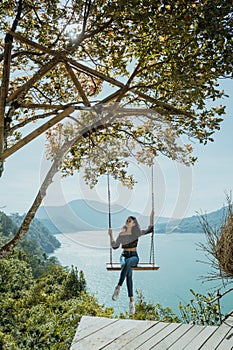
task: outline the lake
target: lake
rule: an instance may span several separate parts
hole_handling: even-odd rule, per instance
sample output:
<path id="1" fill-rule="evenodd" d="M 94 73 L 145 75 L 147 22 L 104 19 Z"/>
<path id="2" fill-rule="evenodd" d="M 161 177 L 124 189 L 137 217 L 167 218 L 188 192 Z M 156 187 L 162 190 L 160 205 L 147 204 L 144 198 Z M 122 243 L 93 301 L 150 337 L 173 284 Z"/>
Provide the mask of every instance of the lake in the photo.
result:
<path id="1" fill-rule="evenodd" d="M 134 290 L 139 289 L 145 297 L 145 300 L 154 304 L 158 302 L 164 307 L 169 305 L 175 313 L 179 316 L 178 306 L 179 300 L 184 304 L 188 303 L 192 296 L 189 289 L 193 289 L 197 293 L 205 294 L 208 292 L 215 292 L 217 288 L 221 286 L 221 281 L 202 282 L 201 276 L 206 276 L 210 271 L 210 265 L 198 261 L 208 261 L 204 253 L 197 245 L 199 243 L 204 243 L 206 237 L 202 234 L 155 234 L 155 248 L 156 264 L 160 266 L 160 269 L 156 271 L 133 271 Z M 119 298 L 115 303 L 111 298 L 114 288 L 118 281 L 120 271 L 106 271 L 105 264 L 110 261 L 109 236 L 105 231 L 84 231 L 70 234 L 60 234 L 55 236 L 61 243 L 61 247 L 55 251 L 53 255 L 58 259 L 63 266 L 77 266 L 78 270 L 83 270 L 87 284 L 88 291 L 95 294 L 99 302 L 104 305 L 114 307 L 115 314 L 119 315 L 123 311 L 128 311 L 128 299 L 127 295 L 126 284 L 123 284 Z M 149 262 L 150 244 L 150 235 L 141 238 L 139 242 L 138 251 L 140 258 L 140 262 Z M 233 291 L 221 299 L 222 313 L 230 312 L 233 308 Z M 113 261 L 118 263 L 121 249 L 113 250 Z"/>

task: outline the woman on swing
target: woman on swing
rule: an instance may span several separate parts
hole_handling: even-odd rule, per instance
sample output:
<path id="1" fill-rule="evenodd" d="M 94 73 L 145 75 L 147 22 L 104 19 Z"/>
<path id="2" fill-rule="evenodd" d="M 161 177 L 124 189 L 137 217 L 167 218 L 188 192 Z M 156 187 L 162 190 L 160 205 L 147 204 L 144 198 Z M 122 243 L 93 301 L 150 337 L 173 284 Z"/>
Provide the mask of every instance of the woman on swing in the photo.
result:
<path id="1" fill-rule="evenodd" d="M 112 296 L 112 300 L 116 301 L 119 295 L 120 289 L 126 277 L 126 282 L 127 286 L 129 301 L 129 314 L 135 314 L 135 309 L 133 293 L 132 267 L 136 267 L 139 261 L 139 257 L 137 251 L 138 238 L 143 235 L 153 232 L 153 222 L 154 214 L 153 209 L 150 216 L 150 224 L 147 230 L 141 230 L 138 223 L 136 218 L 132 216 L 128 217 L 122 232 L 120 232 L 116 240 L 113 239 L 112 233 L 112 229 L 107 230 L 109 234 L 112 248 L 115 249 L 119 248 L 121 244 L 123 250 L 120 257 L 121 271 L 118 283 L 114 290 L 114 292 Z"/>

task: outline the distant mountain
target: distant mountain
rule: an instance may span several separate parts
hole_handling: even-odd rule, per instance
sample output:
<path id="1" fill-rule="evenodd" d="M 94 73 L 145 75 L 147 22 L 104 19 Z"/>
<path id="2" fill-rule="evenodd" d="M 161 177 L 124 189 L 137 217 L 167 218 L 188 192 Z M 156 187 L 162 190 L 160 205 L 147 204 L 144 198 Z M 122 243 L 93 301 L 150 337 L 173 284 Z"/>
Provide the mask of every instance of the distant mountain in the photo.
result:
<path id="1" fill-rule="evenodd" d="M 202 227 L 200 223 L 200 219 L 199 215 L 195 215 L 193 216 L 181 219 L 171 219 L 168 221 L 158 225 L 157 226 L 155 230 L 159 233 L 167 233 L 171 232 L 176 233 L 202 233 L 203 231 Z M 221 224 L 223 217 L 225 217 L 227 213 L 227 206 L 216 211 L 206 214 L 202 214 L 202 215 L 206 216 L 207 219 L 210 226 L 218 228 Z"/>
<path id="2" fill-rule="evenodd" d="M 70 202 L 62 206 L 41 206 L 37 212 L 36 216 L 45 226 L 49 228 L 52 233 L 68 233 L 89 230 L 100 230 L 108 228 L 108 204 L 89 200 L 83 200 L 79 199 Z M 111 210 L 112 228 L 121 228 L 124 224 L 127 217 L 131 215 L 136 216 L 142 228 L 147 227 L 149 223 L 149 217 L 140 214 L 136 212 L 129 211 L 129 210 L 118 205 L 112 205 Z M 168 221 L 168 218 L 159 218 L 157 222 L 162 223 Z"/>
<path id="3" fill-rule="evenodd" d="M 106 229 L 108 226 L 108 204 L 89 200 L 83 200 L 79 199 L 70 202 L 62 206 L 43 206 L 39 208 L 36 217 L 53 233 L 71 233 L 73 232 L 89 230 L 89 231 Z M 198 215 L 193 216 L 182 219 L 171 219 L 164 217 L 155 218 L 155 232 L 160 233 L 167 233 L 171 232 L 184 233 L 199 233 L 203 231 L 198 218 Z M 111 210 L 112 227 L 119 230 L 124 224 L 126 218 L 130 215 L 136 216 L 142 228 L 148 227 L 149 217 L 136 212 L 132 212 L 118 205 L 112 205 Z M 211 225 L 219 225 L 224 214 L 225 208 L 206 214 Z"/>

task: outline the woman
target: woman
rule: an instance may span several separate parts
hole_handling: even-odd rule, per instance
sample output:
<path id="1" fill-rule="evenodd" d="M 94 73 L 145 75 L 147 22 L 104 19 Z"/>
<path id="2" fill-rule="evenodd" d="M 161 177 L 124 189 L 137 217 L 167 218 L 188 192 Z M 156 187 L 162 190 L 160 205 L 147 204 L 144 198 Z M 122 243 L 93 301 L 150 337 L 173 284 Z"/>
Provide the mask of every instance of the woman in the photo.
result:
<path id="1" fill-rule="evenodd" d="M 137 251 L 138 238 L 143 235 L 153 232 L 153 219 L 154 213 L 152 210 L 150 217 L 150 224 L 147 230 L 141 230 L 137 221 L 135 217 L 129 216 L 124 227 L 122 232 L 120 232 L 115 242 L 113 238 L 112 233 L 112 229 L 109 229 L 108 233 L 109 233 L 112 248 L 117 249 L 121 245 L 123 250 L 120 258 L 121 268 L 121 272 L 118 284 L 115 288 L 112 298 L 115 302 L 119 295 L 120 289 L 126 277 L 126 282 L 127 286 L 129 301 L 129 314 L 135 314 L 135 309 L 133 293 L 132 267 L 136 267 L 139 261 L 139 257 Z"/>

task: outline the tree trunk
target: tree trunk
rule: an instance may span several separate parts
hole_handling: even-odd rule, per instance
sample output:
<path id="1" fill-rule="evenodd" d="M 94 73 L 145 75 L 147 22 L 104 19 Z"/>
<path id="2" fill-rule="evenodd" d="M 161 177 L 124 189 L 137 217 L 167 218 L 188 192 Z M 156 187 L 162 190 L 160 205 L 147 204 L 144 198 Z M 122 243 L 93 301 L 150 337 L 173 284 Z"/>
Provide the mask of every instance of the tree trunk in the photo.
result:
<path id="1" fill-rule="evenodd" d="M 15 236 L 8 242 L 0 248 L 0 259 L 2 259 L 11 251 L 15 248 L 20 241 L 24 238 L 28 231 L 32 220 L 34 219 L 35 215 L 45 196 L 48 188 L 52 182 L 55 175 L 59 170 L 62 164 L 63 159 L 65 155 L 73 145 L 81 139 L 87 132 L 91 132 L 100 128 L 104 127 L 111 116 L 112 115 L 108 114 L 100 120 L 92 123 L 89 127 L 84 127 L 78 134 L 75 138 L 69 141 L 64 142 L 52 164 L 45 178 L 35 199 L 31 207 L 25 217 Z"/>
<path id="2" fill-rule="evenodd" d="M 3 67 L 2 80 L 2 84 L 0 90 L 0 156 L 3 154 L 5 146 L 5 140 L 4 136 L 5 132 L 5 114 L 6 100 L 8 92 L 9 83 L 10 71 L 10 66 L 11 54 L 13 37 L 8 34 L 7 34 L 5 39 L 4 60 Z M 2 175 L 3 169 L 3 163 L 1 160 L 0 165 L 0 176 Z"/>
<path id="3" fill-rule="evenodd" d="M 7 254 L 14 249 L 17 245 L 24 237 L 28 231 L 31 221 L 34 219 L 36 212 L 41 204 L 43 199 L 46 195 L 47 190 L 50 184 L 52 183 L 54 175 L 58 172 L 60 167 L 62 163 L 62 160 L 65 154 L 68 150 L 70 146 L 68 141 L 63 146 L 53 162 L 51 167 L 46 176 L 34 201 L 31 207 L 25 217 L 15 236 L 8 242 L 0 248 L 0 259 L 4 258 Z"/>

